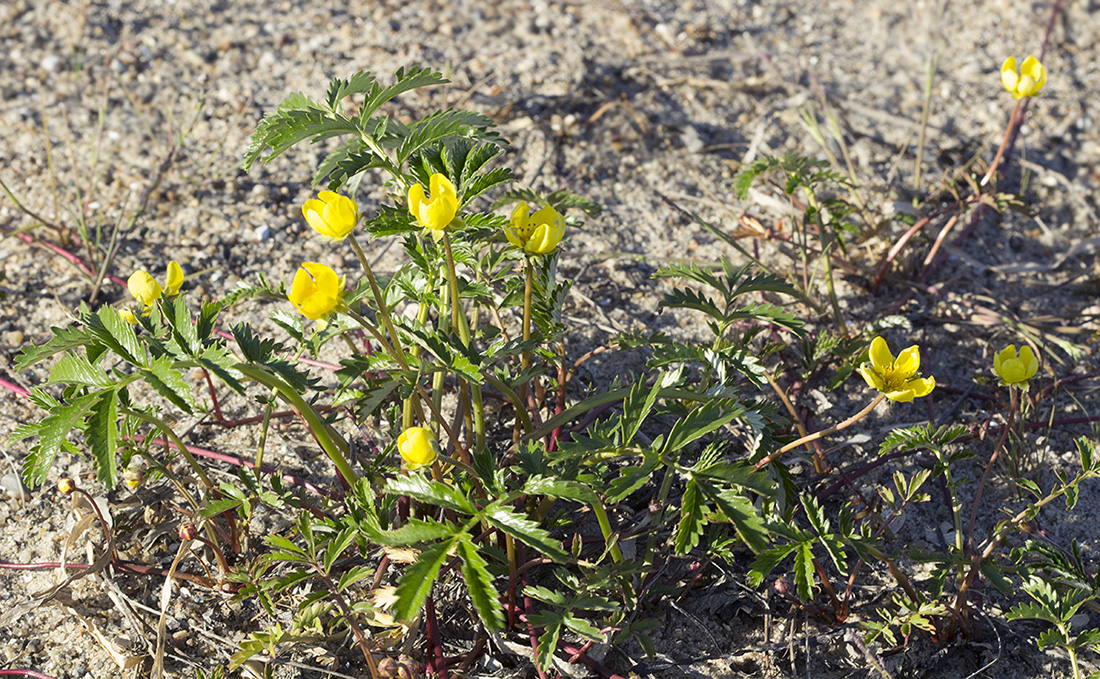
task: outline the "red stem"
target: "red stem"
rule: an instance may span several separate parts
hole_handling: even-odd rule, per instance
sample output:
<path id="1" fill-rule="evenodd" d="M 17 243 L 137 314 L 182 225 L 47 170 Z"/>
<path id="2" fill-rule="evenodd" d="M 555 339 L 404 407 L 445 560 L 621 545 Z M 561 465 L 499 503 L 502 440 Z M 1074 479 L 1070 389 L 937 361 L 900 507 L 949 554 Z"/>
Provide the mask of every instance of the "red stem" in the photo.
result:
<path id="1" fill-rule="evenodd" d="M 430 659 L 432 671 L 440 679 L 447 679 L 447 665 L 439 635 L 438 625 L 433 598 L 430 594 L 425 601 L 425 623 L 428 648 L 428 655 Z"/>

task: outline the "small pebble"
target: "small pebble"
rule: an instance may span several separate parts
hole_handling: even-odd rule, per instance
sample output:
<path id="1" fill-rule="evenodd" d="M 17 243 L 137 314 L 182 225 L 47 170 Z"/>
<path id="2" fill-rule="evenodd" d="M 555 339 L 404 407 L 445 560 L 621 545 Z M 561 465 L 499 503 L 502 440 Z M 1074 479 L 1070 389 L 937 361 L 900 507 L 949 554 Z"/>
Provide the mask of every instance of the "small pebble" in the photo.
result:
<path id="1" fill-rule="evenodd" d="M 25 501 L 30 498 L 18 475 L 13 473 L 8 473 L 0 477 L 0 488 L 2 488 L 9 498 Z"/>
<path id="2" fill-rule="evenodd" d="M 10 346 L 20 346 L 23 344 L 25 337 L 21 331 L 17 330 L 11 330 L 13 331 L 6 332 L 4 336 L 5 342 Z"/>
<path id="3" fill-rule="evenodd" d="M 264 224 L 255 228 L 253 232 L 254 235 L 257 240 L 264 240 L 269 239 L 272 233 L 272 229 L 268 225 Z"/>
<path id="4" fill-rule="evenodd" d="M 59 56 L 51 54 L 45 57 L 40 64 L 40 66 L 44 71 L 53 73 L 60 71 L 63 63 L 63 61 Z"/>

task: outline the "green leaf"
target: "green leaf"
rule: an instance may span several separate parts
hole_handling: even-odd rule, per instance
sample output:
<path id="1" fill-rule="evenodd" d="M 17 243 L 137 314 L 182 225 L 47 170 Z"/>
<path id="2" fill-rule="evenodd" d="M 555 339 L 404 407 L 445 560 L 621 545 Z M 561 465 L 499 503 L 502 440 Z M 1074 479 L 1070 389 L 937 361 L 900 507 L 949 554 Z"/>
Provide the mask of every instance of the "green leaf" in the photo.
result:
<path id="1" fill-rule="evenodd" d="M 620 421 L 622 432 L 622 442 L 625 446 L 631 442 L 645 420 L 653 410 L 664 380 L 657 378 L 651 386 L 647 386 L 646 380 L 640 379 L 635 382 L 623 404 L 623 414 Z"/>
<path id="2" fill-rule="evenodd" d="M 361 528 L 370 540 L 379 544 L 390 546 L 399 546 L 416 545 L 441 539 L 451 537 L 456 534 L 456 529 L 453 525 L 418 519 L 410 519 L 397 529 L 390 531 L 372 530 L 373 526 L 361 524 Z"/>
<path id="3" fill-rule="evenodd" d="M 514 512 L 509 508 L 498 505 L 492 505 L 486 509 L 486 520 L 492 525 L 526 544 L 536 549 L 546 556 L 557 562 L 566 562 L 570 556 L 550 536 L 549 532 L 543 529 L 536 523 Z"/>
<path id="4" fill-rule="evenodd" d="M 430 593 L 441 567 L 448 557 L 448 553 L 458 540 L 455 536 L 449 540 L 429 547 L 422 551 L 417 561 L 409 567 L 399 581 L 396 593 L 396 601 L 393 608 L 395 616 L 401 620 L 412 620 L 419 612 L 425 600 Z"/>
<path id="5" fill-rule="evenodd" d="M 257 160 L 268 162 L 299 142 L 311 138 L 313 143 L 342 134 L 358 134 L 358 127 L 350 119 L 315 108 L 280 109 L 265 116 L 260 122 L 250 140 L 243 163 L 243 169 L 247 172 Z M 271 152 L 265 154 L 270 146 Z"/>
<path id="6" fill-rule="evenodd" d="M 685 488 L 683 495 L 680 520 L 675 537 L 675 549 L 678 554 L 685 555 L 698 545 L 704 525 L 704 511 L 705 507 L 697 485 L 693 480 L 689 480 Z"/>
<path id="7" fill-rule="evenodd" d="M 388 479 L 386 486 L 387 492 L 399 495 L 407 495 L 422 502 L 436 506 L 468 514 L 474 514 L 476 509 L 471 501 L 457 490 L 443 483 L 431 481 L 420 475 L 410 475 Z"/>
<path id="8" fill-rule="evenodd" d="M 550 613 L 550 619 L 546 619 L 547 613 L 541 613 L 537 616 L 532 616 L 531 624 L 544 627 L 544 632 L 539 637 L 537 645 L 537 667 L 544 672 L 550 669 L 559 639 L 563 621 L 561 617 Z"/>
<path id="9" fill-rule="evenodd" d="M 700 491 L 732 522 L 738 534 L 748 547 L 755 553 L 760 553 L 769 547 L 768 535 L 762 520 L 757 513 L 752 503 L 746 498 L 738 495 L 731 490 L 718 491 L 710 484 L 697 479 Z"/>
<path id="10" fill-rule="evenodd" d="M 323 568 L 326 575 L 330 573 L 334 562 L 356 539 L 357 535 L 357 531 L 353 528 L 348 527 L 344 529 L 328 542 L 324 555 Z"/>
<path id="11" fill-rule="evenodd" d="M 739 405 L 724 412 L 717 407 L 707 406 L 697 409 L 675 422 L 668 436 L 663 452 L 668 453 L 678 451 L 690 443 L 718 429 L 745 413 L 745 409 Z"/>
<path id="12" fill-rule="evenodd" d="M 89 328 L 114 351 L 120 356 L 135 366 L 145 365 L 145 352 L 136 335 L 133 326 L 121 318 L 116 309 L 108 305 L 103 305 L 98 311 L 95 319 L 89 318 Z"/>
<path id="13" fill-rule="evenodd" d="M 383 89 L 376 84 L 370 88 L 366 95 L 359 114 L 361 120 L 365 120 L 374 114 L 381 105 L 406 92 L 419 88 L 444 84 L 450 82 L 439 73 L 427 68 L 413 66 L 406 68 L 401 68 L 393 74 L 397 82 Z"/>
<path id="14" fill-rule="evenodd" d="M 499 600 L 499 594 L 493 586 L 487 563 L 481 556 L 476 546 L 464 535 L 457 544 L 457 551 L 462 560 L 462 571 L 474 608 L 485 627 L 491 631 L 497 631 L 503 628 L 503 610 Z"/>
<path id="15" fill-rule="evenodd" d="M 94 340 L 81 326 L 74 324 L 63 328 L 55 327 L 51 328 L 53 335 L 46 343 L 40 346 L 28 345 L 24 346 L 15 360 L 15 369 L 20 372 L 52 355 L 93 344 Z"/>
<path id="16" fill-rule="evenodd" d="M 114 386 L 117 381 L 110 376 L 104 369 L 93 363 L 85 356 L 81 354 L 70 352 L 60 357 L 55 363 L 50 372 L 49 383 L 55 383 L 59 382 L 105 388 Z"/>
<path id="17" fill-rule="evenodd" d="M 151 385 L 160 395 L 188 414 L 193 413 L 197 405 L 195 401 L 191 386 L 184 379 L 179 369 L 173 367 L 171 359 L 164 356 L 153 360 L 148 369 L 140 369 L 140 373 L 147 383 Z"/>
<path id="18" fill-rule="evenodd" d="M 586 484 L 555 477 L 536 475 L 529 478 L 523 486 L 522 491 L 524 495 L 542 495 L 562 499 L 573 500 L 587 504 L 598 502 L 598 497 L 595 491 Z"/>
<path id="19" fill-rule="evenodd" d="M 811 546 L 808 542 L 800 544 L 795 557 L 794 571 L 795 577 L 796 587 L 800 597 L 804 601 L 811 601 L 813 593 L 813 575 L 814 569 L 812 561 L 813 557 Z"/>
<path id="20" fill-rule="evenodd" d="M 747 575 L 748 583 L 754 587 L 759 587 L 770 573 L 789 555 L 799 548 L 799 542 L 770 548 L 760 553 L 753 562 Z"/>
<path id="21" fill-rule="evenodd" d="M 600 642 L 604 641 L 604 637 L 599 628 L 595 626 L 586 620 L 577 617 L 571 612 L 563 616 L 563 621 L 566 627 L 575 633 L 589 640 Z"/>
<path id="22" fill-rule="evenodd" d="M 39 436 L 38 441 L 31 447 L 22 463 L 22 474 L 24 482 L 31 488 L 38 487 L 43 483 L 57 453 L 63 448 L 73 448 L 66 438 L 72 430 L 84 429 L 84 420 L 91 403 L 99 395 L 93 395 L 76 401 L 70 405 L 59 405 L 51 408 L 50 414 L 37 423 L 25 425 L 12 434 L 12 439 Z"/>
<path id="23" fill-rule="evenodd" d="M 445 109 L 434 113 L 409 125 L 409 134 L 402 141 L 395 154 L 398 165 L 404 163 L 411 155 L 433 143 L 451 137 L 463 137 L 504 144 L 503 140 L 495 133 L 487 130 L 495 125 L 490 118 L 476 112 L 450 109 Z"/>
<path id="24" fill-rule="evenodd" d="M 97 480 L 101 481 L 109 490 L 117 484 L 117 461 L 116 456 L 118 432 L 117 414 L 118 400 L 118 392 L 111 389 L 100 392 L 100 397 L 91 404 L 86 424 L 86 441 L 94 459 L 97 472 Z"/>
<path id="25" fill-rule="evenodd" d="M 243 503 L 243 499 L 224 498 L 226 499 L 214 500 L 209 502 L 200 510 L 199 515 L 203 518 L 209 519 L 210 518 L 239 507 Z"/>

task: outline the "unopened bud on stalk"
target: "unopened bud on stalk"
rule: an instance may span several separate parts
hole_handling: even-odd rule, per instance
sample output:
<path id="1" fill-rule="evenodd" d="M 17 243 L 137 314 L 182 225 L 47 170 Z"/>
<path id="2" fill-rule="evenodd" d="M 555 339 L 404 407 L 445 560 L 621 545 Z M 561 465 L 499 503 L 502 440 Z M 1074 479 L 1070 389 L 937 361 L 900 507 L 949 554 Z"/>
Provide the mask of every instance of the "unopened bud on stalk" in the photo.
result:
<path id="1" fill-rule="evenodd" d="M 70 494 L 75 491 L 77 487 L 74 479 L 65 476 L 58 481 L 57 489 L 61 494 L 66 495 Z"/>
<path id="2" fill-rule="evenodd" d="M 184 524 L 180 526 L 178 534 L 181 540 L 185 540 L 188 541 L 197 539 L 199 535 L 198 529 L 192 524 Z"/>

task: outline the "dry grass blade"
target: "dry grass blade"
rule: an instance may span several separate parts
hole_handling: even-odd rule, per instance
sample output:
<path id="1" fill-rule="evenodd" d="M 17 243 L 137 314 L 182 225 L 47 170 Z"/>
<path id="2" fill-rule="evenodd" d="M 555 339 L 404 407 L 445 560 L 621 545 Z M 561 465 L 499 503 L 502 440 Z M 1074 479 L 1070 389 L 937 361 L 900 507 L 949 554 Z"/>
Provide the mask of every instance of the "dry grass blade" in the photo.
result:
<path id="1" fill-rule="evenodd" d="M 164 675 L 164 645 L 165 641 L 167 609 L 171 601 L 171 595 L 173 583 L 173 577 L 180 562 L 187 552 L 192 540 L 183 540 L 171 565 L 161 590 L 160 605 L 160 616 L 158 621 L 156 646 L 151 674 L 152 679 L 162 679 Z"/>

